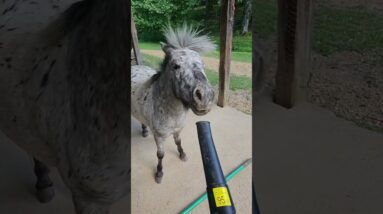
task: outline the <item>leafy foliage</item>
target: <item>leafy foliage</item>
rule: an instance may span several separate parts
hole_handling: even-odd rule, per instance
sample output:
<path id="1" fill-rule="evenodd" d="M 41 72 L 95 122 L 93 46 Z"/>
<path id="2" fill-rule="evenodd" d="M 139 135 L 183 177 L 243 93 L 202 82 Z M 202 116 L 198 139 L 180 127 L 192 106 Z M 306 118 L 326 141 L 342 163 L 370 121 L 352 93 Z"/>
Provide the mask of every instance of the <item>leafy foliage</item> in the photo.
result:
<path id="1" fill-rule="evenodd" d="M 132 0 L 132 7 L 134 18 L 135 23 L 139 32 L 145 32 L 145 34 L 151 35 L 155 37 L 162 33 L 159 33 L 162 29 L 170 20 L 172 24 L 179 24 L 187 20 L 190 15 L 190 11 L 197 5 L 200 3 L 200 0 Z"/>

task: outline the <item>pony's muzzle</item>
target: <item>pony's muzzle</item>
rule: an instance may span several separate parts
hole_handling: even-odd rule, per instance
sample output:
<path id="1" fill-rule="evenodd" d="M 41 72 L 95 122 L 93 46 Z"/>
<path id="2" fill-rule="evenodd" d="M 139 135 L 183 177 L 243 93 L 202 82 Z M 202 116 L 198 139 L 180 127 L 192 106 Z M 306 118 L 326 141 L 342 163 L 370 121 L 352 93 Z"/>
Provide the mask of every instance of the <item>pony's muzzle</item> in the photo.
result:
<path id="1" fill-rule="evenodd" d="M 211 108 L 214 98 L 214 91 L 211 87 L 205 86 L 197 86 L 193 91 L 193 102 L 192 109 L 195 114 L 199 115 L 203 115 L 209 112 Z"/>

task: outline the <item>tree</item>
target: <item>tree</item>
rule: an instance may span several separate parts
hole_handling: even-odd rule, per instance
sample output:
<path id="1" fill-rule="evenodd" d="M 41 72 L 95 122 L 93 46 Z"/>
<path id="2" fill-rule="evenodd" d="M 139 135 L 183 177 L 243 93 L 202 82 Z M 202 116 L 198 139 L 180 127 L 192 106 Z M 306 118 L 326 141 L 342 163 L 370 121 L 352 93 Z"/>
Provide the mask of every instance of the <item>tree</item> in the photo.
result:
<path id="1" fill-rule="evenodd" d="M 143 31 L 153 33 L 158 33 L 169 21 L 173 24 L 178 24 L 188 19 L 190 12 L 201 1 L 199 0 L 141 0 L 132 0 L 132 9 L 136 25 L 138 31 L 142 32 Z"/>
<path id="2" fill-rule="evenodd" d="M 249 25 L 251 17 L 252 11 L 252 0 L 246 0 L 245 2 L 244 13 L 242 25 L 242 28 L 241 33 L 244 34 L 248 33 L 249 31 Z"/>
<path id="3" fill-rule="evenodd" d="M 160 30 L 165 23 L 170 20 L 171 16 L 176 9 L 176 6 L 172 4 L 171 0 L 136 0 L 132 2 L 132 9 L 134 17 L 134 20 L 136 24 L 138 31 L 146 30 L 147 31 L 152 31 L 154 32 Z"/>
<path id="4" fill-rule="evenodd" d="M 205 23 L 207 27 L 209 24 L 209 20 L 210 22 L 211 18 L 214 18 L 214 3 L 216 3 L 216 0 L 205 0 Z"/>

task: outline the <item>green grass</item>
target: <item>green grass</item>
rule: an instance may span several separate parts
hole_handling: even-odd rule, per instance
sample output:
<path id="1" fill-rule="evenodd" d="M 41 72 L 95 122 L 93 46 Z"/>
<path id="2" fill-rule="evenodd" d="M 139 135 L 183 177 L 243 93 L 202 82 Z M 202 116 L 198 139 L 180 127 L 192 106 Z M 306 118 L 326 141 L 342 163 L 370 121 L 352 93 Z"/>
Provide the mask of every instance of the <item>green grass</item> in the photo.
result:
<path id="1" fill-rule="evenodd" d="M 233 36 L 232 47 L 232 51 L 235 52 L 247 52 L 251 53 L 252 49 L 252 39 L 251 34 L 245 35 L 240 35 L 239 33 L 235 33 Z M 219 36 L 213 36 L 212 39 L 213 39 L 215 44 L 219 45 L 220 41 Z"/>
<path id="2" fill-rule="evenodd" d="M 244 90 L 251 90 L 252 88 L 252 81 L 250 77 L 237 75 L 231 75 L 230 78 L 230 89 L 233 90 L 243 89 Z M 155 68 L 159 68 L 160 65 L 162 61 L 159 57 L 151 56 L 152 55 L 143 54 L 144 62 L 145 65 Z M 206 69 L 205 71 L 208 78 L 211 84 L 214 86 L 218 85 L 219 79 L 219 73 L 209 69 Z"/>
<path id="3" fill-rule="evenodd" d="M 275 0 L 259 0 L 255 1 L 252 2 L 254 2 L 253 9 L 254 7 L 253 14 L 253 20 L 255 21 L 255 25 L 256 29 L 255 30 L 258 37 L 262 39 L 268 39 L 269 37 L 277 32 L 277 1 Z"/>
<path id="4" fill-rule="evenodd" d="M 143 62 L 145 66 L 146 65 L 153 68 L 157 69 L 159 68 L 162 61 L 159 57 L 152 56 L 147 54 L 142 54 L 143 58 Z"/>
<path id="5" fill-rule="evenodd" d="M 251 78 L 250 78 L 246 76 L 235 75 L 231 74 L 233 75 L 230 75 L 230 89 L 233 90 L 241 90 L 239 89 L 246 90 L 251 90 L 252 88 L 252 83 Z M 214 86 L 218 85 L 219 81 L 219 73 L 209 69 L 206 69 L 205 71 L 210 83 Z"/>
<path id="6" fill-rule="evenodd" d="M 344 51 L 353 51 L 362 52 L 379 48 L 383 48 L 383 17 L 365 8 L 360 7 L 343 9 L 327 7 L 323 6 L 318 9 L 315 14 L 317 18 L 314 22 L 313 41 L 314 49 L 325 55 L 329 55 L 335 52 Z"/>
<path id="7" fill-rule="evenodd" d="M 313 14 L 312 26 L 313 46 L 314 50 L 325 56 L 342 51 L 350 51 L 363 52 L 383 48 L 383 17 L 375 12 L 363 7 L 345 8 L 331 7 L 324 4 L 317 7 Z M 254 17 L 256 28 L 257 36 L 262 39 L 268 39 L 277 32 L 277 0 L 256 0 L 254 7 Z"/>
<path id="8" fill-rule="evenodd" d="M 239 35 L 238 33 L 234 35 L 233 36 L 233 51 L 237 52 L 247 52 L 251 53 L 252 51 L 252 38 L 251 34 L 243 35 Z"/>
<path id="9" fill-rule="evenodd" d="M 250 52 L 232 52 L 232 59 L 233 61 L 242 62 L 251 63 L 252 57 L 252 53 Z M 204 55 L 207 57 L 216 58 L 214 59 L 219 59 L 219 52 L 217 51 L 215 51 L 211 53 Z"/>
<path id="10" fill-rule="evenodd" d="M 161 47 L 159 42 L 141 42 L 140 40 L 139 45 L 140 49 L 153 50 L 161 50 Z"/>

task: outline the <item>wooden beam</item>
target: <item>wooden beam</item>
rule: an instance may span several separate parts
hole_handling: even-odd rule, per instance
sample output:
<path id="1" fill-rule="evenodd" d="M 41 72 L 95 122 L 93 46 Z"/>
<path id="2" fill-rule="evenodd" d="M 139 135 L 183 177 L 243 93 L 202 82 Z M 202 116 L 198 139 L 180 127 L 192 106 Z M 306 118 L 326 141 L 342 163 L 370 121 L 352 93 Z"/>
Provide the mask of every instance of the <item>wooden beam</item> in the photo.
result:
<path id="1" fill-rule="evenodd" d="M 142 56 L 141 56 L 139 47 L 138 40 L 137 32 L 133 17 L 132 12 L 131 14 L 131 31 L 132 43 L 134 58 L 136 60 L 136 64 L 138 65 L 142 65 L 143 63 Z"/>
<path id="2" fill-rule="evenodd" d="M 275 102 L 287 108 L 291 108 L 297 100 L 305 98 L 305 92 L 307 77 L 309 72 L 310 60 L 310 41 L 312 6 L 312 0 L 278 0 L 278 65 L 276 79 Z"/>
<path id="3" fill-rule="evenodd" d="M 220 29 L 220 53 L 219 76 L 219 94 L 218 101 L 217 105 L 223 107 L 225 106 L 227 97 L 226 96 L 228 88 L 229 90 L 230 76 L 230 69 L 232 46 L 233 28 L 234 20 L 235 0 L 222 0 L 221 3 Z"/>

